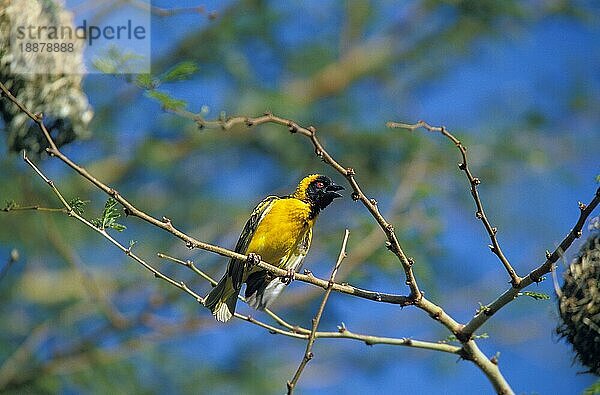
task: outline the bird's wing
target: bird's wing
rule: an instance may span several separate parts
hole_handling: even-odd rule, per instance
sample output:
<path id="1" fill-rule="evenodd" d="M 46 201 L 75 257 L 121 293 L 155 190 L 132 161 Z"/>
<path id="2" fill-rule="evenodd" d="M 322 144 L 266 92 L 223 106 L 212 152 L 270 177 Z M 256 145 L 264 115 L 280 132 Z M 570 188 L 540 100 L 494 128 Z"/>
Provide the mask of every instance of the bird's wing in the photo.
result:
<path id="1" fill-rule="evenodd" d="M 252 238 L 260 222 L 272 208 L 274 202 L 279 199 L 277 196 L 268 196 L 257 205 L 245 225 L 242 231 L 235 248 L 235 252 L 245 254 Z M 239 291 L 243 282 L 243 277 L 245 265 L 245 262 L 237 259 L 232 258 L 228 265 L 227 274 L 232 280 L 234 288 Z"/>
<path id="2" fill-rule="evenodd" d="M 296 247 L 285 260 L 284 265 L 283 263 L 282 268 L 287 270 L 291 269 L 295 272 L 299 270 L 301 267 L 310 247 L 312 239 L 312 228 L 310 228 L 305 234 Z"/>

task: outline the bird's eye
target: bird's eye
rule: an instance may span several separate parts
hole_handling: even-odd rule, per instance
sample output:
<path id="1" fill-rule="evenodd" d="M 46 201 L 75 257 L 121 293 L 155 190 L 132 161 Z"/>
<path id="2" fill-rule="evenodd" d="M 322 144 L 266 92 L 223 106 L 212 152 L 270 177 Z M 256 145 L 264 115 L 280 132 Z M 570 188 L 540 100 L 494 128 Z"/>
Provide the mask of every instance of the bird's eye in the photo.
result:
<path id="1" fill-rule="evenodd" d="M 319 182 L 315 182 L 317 183 L 315 184 L 318 189 L 320 189 L 324 187 L 324 183 L 320 181 L 317 181 Z"/>

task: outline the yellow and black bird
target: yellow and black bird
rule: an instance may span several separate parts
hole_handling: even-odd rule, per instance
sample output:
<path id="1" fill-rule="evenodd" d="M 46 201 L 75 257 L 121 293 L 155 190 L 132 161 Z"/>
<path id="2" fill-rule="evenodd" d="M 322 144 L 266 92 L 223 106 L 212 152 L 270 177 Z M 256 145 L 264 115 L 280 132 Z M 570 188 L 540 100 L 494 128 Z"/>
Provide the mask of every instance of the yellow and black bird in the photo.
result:
<path id="1" fill-rule="evenodd" d="M 299 270 L 308 251 L 312 240 L 312 228 L 320 211 L 329 205 L 334 199 L 342 196 L 337 191 L 344 189 L 325 176 L 316 174 L 308 176 L 301 180 L 293 194 L 281 197 L 270 196 L 261 201 L 253 211 L 238 240 L 235 251 L 241 254 L 256 254 L 263 260 L 291 273 Z M 234 314 L 239 293 L 243 283 L 247 284 L 245 295 L 246 301 L 251 307 L 261 310 L 269 306 L 289 282 L 259 267 L 242 260 L 232 258 L 228 264 L 227 271 L 216 286 L 207 296 L 204 303 L 211 311 L 218 321 L 227 322 Z"/>

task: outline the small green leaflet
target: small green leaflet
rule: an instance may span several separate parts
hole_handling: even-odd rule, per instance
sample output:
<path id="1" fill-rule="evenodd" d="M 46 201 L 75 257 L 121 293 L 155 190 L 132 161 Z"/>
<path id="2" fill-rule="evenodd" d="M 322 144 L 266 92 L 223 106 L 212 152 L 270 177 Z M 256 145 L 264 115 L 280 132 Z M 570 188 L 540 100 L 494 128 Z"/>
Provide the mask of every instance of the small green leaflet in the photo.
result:
<path id="1" fill-rule="evenodd" d="M 79 198 L 75 197 L 77 198 L 72 198 L 68 203 L 71 208 L 79 215 L 82 215 L 84 211 L 85 207 L 89 201 L 84 201 Z"/>
<path id="2" fill-rule="evenodd" d="M 163 82 L 168 82 L 189 79 L 192 75 L 198 71 L 198 67 L 195 62 L 188 61 L 184 61 L 174 66 L 158 77 Z"/>
<path id="3" fill-rule="evenodd" d="M 536 300 L 546 300 L 550 299 L 550 296 L 548 294 L 535 292 L 529 291 L 519 292 L 518 296 L 522 296 L 522 295 L 531 297 L 532 298 Z"/>
<path id="4" fill-rule="evenodd" d="M 454 335 L 449 335 L 449 336 L 444 339 L 445 340 L 439 341 L 442 343 L 454 342 L 458 342 L 458 340 L 456 336 Z M 489 335 L 487 333 L 483 333 L 481 334 L 472 336 L 473 339 L 485 339 L 489 338 Z"/>
<path id="5" fill-rule="evenodd" d="M 160 91 L 154 90 L 149 90 L 145 92 L 147 96 L 159 101 L 162 106 L 166 109 L 173 109 L 173 110 L 186 108 L 187 103 L 182 100 L 176 99 L 172 97 L 166 93 Z"/>
<path id="6" fill-rule="evenodd" d="M 102 217 L 92 220 L 92 224 L 98 228 L 102 230 L 109 228 L 116 230 L 120 232 L 126 229 L 125 226 L 116 222 L 121 216 L 117 201 L 112 198 L 109 198 L 106 203 L 102 215 Z"/>

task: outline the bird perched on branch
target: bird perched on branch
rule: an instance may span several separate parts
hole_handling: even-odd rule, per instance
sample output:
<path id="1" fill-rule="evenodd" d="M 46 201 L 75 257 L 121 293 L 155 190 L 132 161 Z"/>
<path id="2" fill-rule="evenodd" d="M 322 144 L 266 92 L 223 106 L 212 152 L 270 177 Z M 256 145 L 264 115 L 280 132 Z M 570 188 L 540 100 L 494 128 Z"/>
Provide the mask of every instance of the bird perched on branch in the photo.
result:
<path id="1" fill-rule="evenodd" d="M 293 194 L 281 197 L 270 196 L 261 201 L 253 211 L 242 232 L 235 248 L 238 253 L 248 255 L 248 260 L 231 259 L 228 264 L 227 271 L 216 286 L 207 296 L 204 303 L 211 311 L 218 321 L 227 322 L 234 314 L 239 293 L 243 282 L 247 284 L 245 295 L 247 303 L 255 309 L 263 310 L 271 304 L 293 277 L 293 273 L 299 270 L 308 251 L 312 240 L 312 228 L 320 211 L 329 205 L 334 199 L 342 196 L 337 192 L 345 188 L 336 184 L 326 176 L 316 174 L 308 176 L 301 180 Z M 260 259 L 288 271 L 289 275 L 283 278 L 255 265 Z"/>

